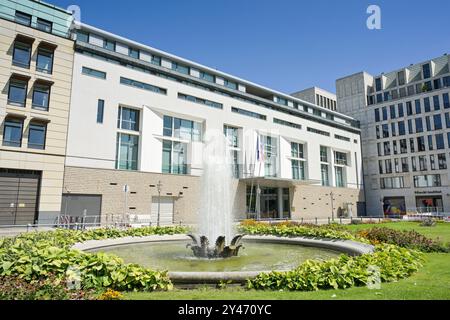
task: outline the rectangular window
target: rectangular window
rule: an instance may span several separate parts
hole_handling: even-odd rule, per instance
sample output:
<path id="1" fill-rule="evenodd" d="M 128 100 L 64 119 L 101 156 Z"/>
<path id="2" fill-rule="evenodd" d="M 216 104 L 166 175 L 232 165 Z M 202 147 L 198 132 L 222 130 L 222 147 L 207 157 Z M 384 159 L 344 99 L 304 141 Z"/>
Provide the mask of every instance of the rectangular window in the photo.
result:
<path id="1" fill-rule="evenodd" d="M 8 104 L 15 105 L 23 107 L 25 107 L 26 103 L 27 89 L 27 82 L 25 81 L 20 80 L 16 79 L 11 79 L 9 84 L 8 95 Z"/>
<path id="2" fill-rule="evenodd" d="M 426 171 L 428 170 L 427 165 L 427 160 L 426 156 L 419 156 L 419 167 L 420 171 Z"/>
<path id="3" fill-rule="evenodd" d="M 37 71 L 49 74 L 52 74 L 53 66 L 53 62 L 54 52 L 46 49 L 40 48 L 38 50 L 36 66 Z"/>
<path id="4" fill-rule="evenodd" d="M 448 93 L 444 93 L 443 96 L 443 100 L 444 108 L 446 109 L 450 108 L 450 100 L 449 95 Z"/>
<path id="5" fill-rule="evenodd" d="M 432 135 L 428 135 L 428 150 L 431 151 L 434 149 L 433 141 L 433 137 Z"/>
<path id="6" fill-rule="evenodd" d="M 336 187 L 338 188 L 342 188 L 346 187 L 345 179 L 344 168 L 342 167 L 335 167 L 335 171 Z"/>
<path id="7" fill-rule="evenodd" d="M 441 179 L 440 175 L 423 175 L 421 176 L 414 176 L 414 187 L 418 188 L 433 187 L 440 187 L 441 185 Z"/>
<path id="8" fill-rule="evenodd" d="M 446 128 L 450 128 L 450 113 L 446 113 L 445 116 Z"/>
<path id="9" fill-rule="evenodd" d="M 190 72 L 190 68 L 186 66 L 179 64 L 175 62 L 172 62 L 172 70 L 176 71 L 180 73 L 188 75 Z"/>
<path id="10" fill-rule="evenodd" d="M 107 39 L 104 39 L 103 46 L 103 48 L 108 50 L 111 51 L 115 51 L 115 48 L 116 46 L 114 41 L 111 41 Z"/>
<path id="11" fill-rule="evenodd" d="M 436 137 L 436 149 L 439 150 L 445 149 L 444 139 L 444 135 L 442 134 L 437 134 Z"/>
<path id="12" fill-rule="evenodd" d="M 398 150 L 397 141 L 393 141 L 392 144 L 393 142 L 393 151 L 394 155 L 397 155 L 398 154 Z"/>
<path id="13" fill-rule="evenodd" d="M 46 85 L 35 84 L 33 89 L 32 106 L 33 109 L 38 109 L 48 111 L 49 107 L 50 90 L 50 86 Z"/>
<path id="14" fill-rule="evenodd" d="M 431 131 L 432 130 L 431 125 L 431 120 L 430 116 L 426 116 L 426 125 L 427 131 Z"/>
<path id="15" fill-rule="evenodd" d="M 329 162 L 328 157 L 328 148 L 326 147 L 321 146 L 320 149 L 320 161 L 323 162 L 327 163 Z"/>
<path id="16" fill-rule="evenodd" d="M 377 78 L 375 81 L 375 87 L 377 92 L 382 90 L 382 83 L 381 78 Z"/>
<path id="17" fill-rule="evenodd" d="M 431 77 L 431 73 L 430 64 L 424 64 L 422 67 L 423 71 L 423 75 L 424 79 L 427 79 Z"/>
<path id="18" fill-rule="evenodd" d="M 292 164 L 292 178 L 295 180 L 305 180 L 305 164 L 303 161 L 297 160 L 291 160 Z"/>
<path id="19" fill-rule="evenodd" d="M 383 138 L 389 138 L 389 128 L 388 124 L 383 124 L 382 127 Z"/>
<path id="20" fill-rule="evenodd" d="M 183 119 L 170 117 L 171 116 L 164 116 L 163 123 L 163 135 L 167 137 L 171 137 L 184 140 L 193 141 L 201 141 L 201 123 Z"/>
<path id="21" fill-rule="evenodd" d="M 23 125 L 23 121 L 10 119 L 8 121 L 8 119 L 4 121 L 3 142 L 3 146 L 12 147 L 21 147 L 22 139 Z"/>
<path id="22" fill-rule="evenodd" d="M 430 112 L 431 110 L 431 106 L 430 99 L 431 98 L 427 97 L 425 98 L 424 99 L 424 104 L 425 112 Z"/>
<path id="23" fill-rule="evenodd" d="M 200 74 L 200 79 L 213 83 L 215 82 L 215 76 L 206 72 L 201 71 Z"/>
<path id="24" fill-rule="evenodd" d="M 224 125 L 224 134 L 228 141 L 229 146 L 233 148 L 239 148 L 239 129 L 235 127 L 227 126 L 229 125 Z"/>
<path id="25" fill-rule="evenodd" d="M 24 25 L 29 26 L 31 25 L 31 21 L 32 19 L 31 15 L 18 11 L 16 11 L 15 14 L 15 22 Z"/>
<path id="26" fill-rule="evenodd" d="M 351 140 L 350 138 L 338 135 L 334 135 L 335 139 L 337 139 L 343 141 L 350 142 Z"/>
<path id="27" fill-rule="evenodd" d="M 396 110 L 394 105 L 391 105 L 390 108 L 390 115 L 391 119 L 395 119 L 396 117 Z"/>
<path id="28" fill-rule="evenodd" d="M 104 113 L 104 100 L 99 99 L 98 101 L 97 108 L 97 123 L 101 124 L 103 123 Z"/>
<path id="29" fill-rule="evenodd" d="M 238 89 L 238 84 L 236 83 L 225 79 L 224 83 L 225 87 L 227 87 L 231 89 L 236 90 Z"/>
<path id="30" fill-rule="evenodd" d="M 399 159 L 394 159 L 394 163 L 395 173 L 400 173 L 400 168 Z"/>
<path id="31" fill-rule="evenodd" d="M 278 165 L 277 167 L 278 159 L 278 139 L 270 136 L 260 136 L 260 140 L 263 146 L 265 159 L 264 163 L 265 177 L 276 177 L 278 173 Z"/>
<path id="32" fill-rule="evenodd" d="M 387 107 L 383 107 L 382 109 L 382 113 L 383 121 L 389 120 L 388 119 L 388 112 Z"/>
<path id="33" fill-rule="evenodd" d="M 346 153 L 338 152 L 336 150 L 335 155 L 335 164 L 338 165 L 342 165 L 347 166 L 348 164 L 347 159 L 347 155 Z"/>
<path id="34" fill-rule="evenodd" d="M 163 140 L 162 165 L 162 173 L 182 175 L 187 175 L 187 144 L 178 142 Z"/>
<path id="35" fill-rule="evenodd" d="M 139 81 L 133 80 L 126 78 L 122 77 L 121 76 L 120 81 L 121 84 L 137 88 L 142 89 L 153 92 L 166 95 L 167 94 L 167 90 L 156 86 L 144 83 Z"/>
<path id="36" fill-rule="evenodd" d="M 440 110 L 440 101 L 439 96 L 433 96 L 434 110 L 437 111 L 435 110 Z"/>
<path id="37" fill-rule="evenodd" d="M 243 115 L 250 117 L 256 118 L 264 121 L 268 118 L 266 116 L 261 114 L 238 108 L 234 107 L 233 106 L 231 110 L 234 114 L 235 113 Z"/>
<path id="38" fill-rule="evenodd" d="M 398 116 L 400 117 L 404 117 L 404 112 L 403 103 L 399 103 L 401 104 L 398 104 Z"/>
<path id="39" fill-rule="evenodd" d="M 412 138 L 410 138 L 410 153 L 414 153 L 415 151 L 415 140 Z"/>
<path id="40" fill-rule="evenodd" d="M 13 55 L 13 59 L 12 61 L 13 65 L 25 68 L 29 68 L 30 67 L 31 55 L 31 45 L 26 43 L 18 42 L 20 41 L 16 41 L 14 42 Z"/>
<path id="41" fill-rule="evenodd" d="M 385 141 L 383 145 L 384 147 L 384 155 L 386 156 L 391 155 L 391 152 L 390 143 L 388 140 L 386 143 Z"/>
<path id="42" fill-rule="evenodd" d="M 376 138 L 379 139 L 381 138 L 380 130 L 380 126 L 377 125 L 376 128 Z"/>
<path id="43" fill-rule="evenodd" d="M 381 160 L 379 160 L 379 174 L 384 174 L 383 165 L 383 161 Z"/>
<path id="44" fill-rule="evenodd" d="M 398 123 L 398 126 L 399 136 L 402 136 L 406 134 L 405 127 L 405 123 L 402 121 Z"/>
<path id="45" fill-rule="evenodd" d="M 117 133 L 117 140 L 116 163 L 116 169 L 123 170 L 137 170 L 138 162 L 138 150 L 139 136 L 121 133 Z"/>
<path id="46" fill-rule="evenodd" d="M 416 157 L 411 157 L 411 159 L 412 171 L 415 172 L 417 171 L 417 168 Z"/>
<path id="47" fill-rule="evenodd" d="M 434 124 L 434 130 L 441 130 L 442 128 L 442 119 L 440 114 L 437 114 L 433 116 Z"/>
<path id="48" fill-rule="evenodd" d="M 435 156 L 434 155 L 430 155 L 430 166 L 431 170 L 436 170 Z"/>
<path id="49" fill-rule="evenodd" d="M 401 71 L 397 73 L 398 85 L 401 86 L 406 84 L 406 80 L 405 80 L 406 78 L 405 71 Z"/>
<path id="50" fill-rule="evenodd" d="M 421 137 L 417 137 L 417 142 L 418 152 L 422 152 L 426 151 L 426 149 L 425 140 L 423 136 Z"/>
<path id="51" fill-rule="evenodd" d="M 402 167 L 402 172 L 404 173 L 408 173 L 409 171 L 409 169 L 408 158 L 403 158 L 401 159 Z"/>
<path id="52" fill-rule="evenodd" d="M 410 134 L 414 134 L 414 131 L 412 119 L 409 119 L 408 122 L 408 133 Z"/>
<path id="53" fill-rule="evenodd" d="M 420 133 L 423 132 L 423 123 L 422 118 L 417 118 L 415 119 L 416 133 Z"/>
<path id="54" fill-rule="evenodd" d="M 390 177 L 386 178 L 381 178 L 380 185 L 381 185 L 381 189 L 399 189 L 404 188 L 404 177 Z"/>
<path id="55" fill-rule="evenodd" d="M 52 22 L 39 18 L 37 18 L 36 27 L 37 29 L 45 32 L 50 33 L 52 32 Z"/>
<path id="56" fill-rule="evenodd" d="M 413 113 L 412 102 L 408 102 L 410 101 L 406 102 L 407 115 L 409 116 L 414 114 Z"/>
<path id="57" fill-rule="evenodd" d="M 330 186 L 329 175 L 329 166 L 325 164 L 322 164 L 321 167 L 321 180 L 322 186 Z"/>
<path id="58" fill-rule="evenodd" d="M 123 130 L 138 131 L 139 131 L 139 110 L 132 109 L 120 106 L 119 108 L 118 119 L 118 128 Z"/>
<path id="59" fill-rule="evenodd" d="M 28 147 L 28 148 L 33 149 L 37 149 L 44 150 L 45 148 L 45 143 L 47 126 L 44 124 L 30 124 L 29 126 Z"/>
<path id="60" fill-rule="evenodd" d="M 386 159 L 385 162 L 385 170 L 386 174 L 391 174 L 393 172 L 392 167 L 392 160 L 390 159 Z"/>
<path id="61" fill-rule="evenodd" d="M 378 108 L 374 110 L 375 114 L 375 122 L 380 122 L 380 113 Z"/>
<path id="62" fill-rule="evenodd" d="M 197 97 L 189 95 L 184 94 L 182 93 L 178 93 L 178 98 L 184 100 L 192 102 L 201 104 L 214 108 L 219 109 L 223 109 L 223 105 L 220 103 L 212 101 Z"/>
<path id="63" fill-rule="evenodd" d="M 302 128 L 302 126 L 301 125 L 290 122 L 283 120 L 275 118 L 273 118 L 273 122 L 281 125 L 290 127 L 301 130 Z"/>
<path id="64" fill-rule="evenodd" d="M 394 138 L 397 134 L 396 133 L 396 125 L 395 123 L 391 123 L 391 129 L 392 135 Z"/>
<path id="65" fill-rule="evenodd" d="M 436 79 L 433 81 L 434 89 L 436 90 L 440 89 L 442 87 L 441 84 L 441 79 Z"/>
<path id="66" fill-rule="evenodd" d="M 102 79 L 106 79 L 108 73 L 100 71 L 86 67 L 82 67 L 82 74 L 98 78 Z"/>
<path id="67" fill-rule="evenodd" d="M 400 150 L 401 154 L 404 154 L 408 152 L 407 149 L 407 141 L 406 139 L 402 139 L 401 141 L 400 139 Z"/>
<path id="68" fill-rule="evenodd" d="M 136 59 L 139 59 L 139 50 L 133 49 L 134 48 L 129 48 L 129 57 Z"/>
<path id="69" fill-rule="evenodd" d="M 446 154 L 438 154 L 438 164 L 439 170 L 446 170 L 447 168 Z"/>

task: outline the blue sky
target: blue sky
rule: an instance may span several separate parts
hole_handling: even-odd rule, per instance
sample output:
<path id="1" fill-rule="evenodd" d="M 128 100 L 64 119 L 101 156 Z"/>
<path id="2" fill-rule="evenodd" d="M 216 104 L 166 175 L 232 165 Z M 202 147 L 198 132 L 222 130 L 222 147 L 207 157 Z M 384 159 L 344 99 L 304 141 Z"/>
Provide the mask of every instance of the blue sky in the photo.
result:
<path id="1" fill-rule="evenodd" d="M 91 0 L 45 0 L 63 8 L 71 4 L 80 5 L 83 22 L 202 64 L 286 93 L 291 93 L 314 85 L 335 92 L 335 79 L 364 70 L 375 75 L 449 53 L 450 35 L 449 17 L 450 11 L 450 2 L 446 0 L 413 1 L 403 0 L 368 1 L 364 0 L 327 1 L 323 0 L 308 1 L 282 0 L 130 0 L 125 1 Z M 382 14 L 382 30 L 369 30 L 366 26 L 367 15 L 366 10 L 370 4 L 380 5 Z"/>

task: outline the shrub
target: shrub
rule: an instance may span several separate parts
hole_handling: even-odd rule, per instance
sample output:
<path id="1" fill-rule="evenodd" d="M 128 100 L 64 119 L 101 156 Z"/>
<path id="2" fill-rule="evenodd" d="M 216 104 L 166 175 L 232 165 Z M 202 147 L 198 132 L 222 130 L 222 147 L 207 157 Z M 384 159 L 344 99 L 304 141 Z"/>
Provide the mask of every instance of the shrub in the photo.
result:
<path id="1" fill-rule="evenodd" d="M 407 277 L 416 271 L 421 267 L 422 258 L 422 254 L 416 251 L 398 247 L 393 245 L 379 245 L 376 249 L 375 253 L 362 255 L 357 257 L 350 257 L 342 254 L 339 258 L 323 262 L 323 261 L 308 260 L 294 270 L 286 272 L 273 272 L 260 274 L 254 279 L 248 280 L 247 285 L 249 289 L 293 290 L 300 291 L 312 291 L 322 289 L 343 289 L 355 286 L 367 285 L 370 281 L 373 275 L 370 270 L 374 266 L 380 268 L 380 282 L 391 282 Z"/>
<path id="2" fill-rule="evenodd" d="M 402 231 L 394 230 L 389 228 L 381 227 L 383 228 L 377 227 L 367 230 L 361 231 L 357 234 L 369 240 L 374 244 L 384 243 L 393 244 L 405 248 L 409 248 L 419 250 L 425 252 L 448 252 L 448 248 L 444 247 L 441 243 L 428 238 L 415 231 Z"/>
<path id="3" fill-rule="evenodd" d="M 425 227 L 432 227 L 436 226 L 437 223 L 436 220 L 435 220 L 431 218 L 426 218 L 428 219 L 424 219 L 420 225 L 420 226 Z"/>
<path id="4" fill-rule="evenodd" d="M 102 253 L 87 253 L 69 248 L 74 244 L 82 241 L 131 236 L 140 236 L 158 234 L 172 234 L 186 232 L 186 229 L 181 227 L 159 228 L 145 227 L 147 228 L 125 230 L 109 229 L 99 229 L 87 231 L 59 230 L 47 232 L 23 234 L 15 238 L 0 239 L 0 276 L 17 276 L 28 282 L 38 281 L 52 274 L 59 280 L 64 279 L 71 272 L 81 279 L 82 289 L 92 289 L 109 288 L 120 291 L 140 289 L 145 291 L 162 290 L 170 290 L 173 286 L 166 271 L 153 271 L 134 264 L 125 264 L 122 259 L 115 256 Z"/>
<path id="5" fill-rule="evenodd" d="M 46 276 L 46 279 L 41 279 L 30 283 L 18 277 L 6 276 L 0 277 L 0 300 L 90 300 L 95 299 L 95 293 L 91 290 L 87 291 L 81 290 L 69 290 L 64 279 L 57 279 L 54 275 Z"/>
<path id="6" fill-rule="evenodd" d="M 121 300 L 123 299 L 123 295 L 120 292 L 109 289 L 108 290 L 100 295 L 98 299 L 101 300 Z"/>

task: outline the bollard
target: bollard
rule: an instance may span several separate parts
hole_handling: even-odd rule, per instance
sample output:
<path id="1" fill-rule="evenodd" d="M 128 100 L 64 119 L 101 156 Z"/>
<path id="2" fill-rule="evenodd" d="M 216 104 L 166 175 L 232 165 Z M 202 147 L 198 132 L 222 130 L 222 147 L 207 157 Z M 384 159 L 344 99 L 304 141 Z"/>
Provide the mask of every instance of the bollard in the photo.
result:
<path id="1" fill-rule="evenodd" d="M 316 225 L 318 225 L 318 218 L 316 216 L 315 221 Z"/>

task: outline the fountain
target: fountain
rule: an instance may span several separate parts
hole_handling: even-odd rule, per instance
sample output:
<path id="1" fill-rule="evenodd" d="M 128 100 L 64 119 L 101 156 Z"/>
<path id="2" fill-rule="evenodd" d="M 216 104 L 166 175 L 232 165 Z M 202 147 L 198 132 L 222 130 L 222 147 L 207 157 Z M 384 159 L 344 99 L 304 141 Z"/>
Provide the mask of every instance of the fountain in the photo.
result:
<path id="1" fill-rule="evenodd" d="M 203 174 L 201 180 L 201 192 L 199 216 L 199 233 L 203 236 L 189 235 L 194 243 L 188 245 L 192 250 L 195 256 L 201 258 L 229 258 L 238 255 L 239 251 L 242 247 L 241 242 L 242 236 L 234 236 L 233 223 L 232 194 L 231 196 L 232 186 L 231 155 L 228 145 L 228 141 L 223 133 L 210 131 L 205 134 L 203 156 Z M 209 239 L 217 239 L 214 247 L 210 247 L 210 243 Z M 228 239 L 232 239 L 231 243 L 227 244 Z"/>

